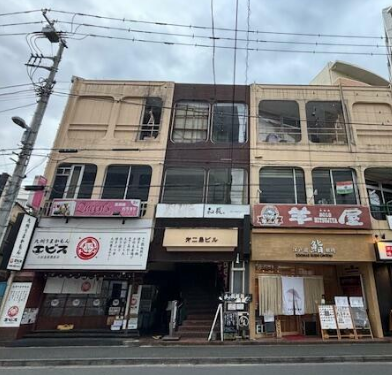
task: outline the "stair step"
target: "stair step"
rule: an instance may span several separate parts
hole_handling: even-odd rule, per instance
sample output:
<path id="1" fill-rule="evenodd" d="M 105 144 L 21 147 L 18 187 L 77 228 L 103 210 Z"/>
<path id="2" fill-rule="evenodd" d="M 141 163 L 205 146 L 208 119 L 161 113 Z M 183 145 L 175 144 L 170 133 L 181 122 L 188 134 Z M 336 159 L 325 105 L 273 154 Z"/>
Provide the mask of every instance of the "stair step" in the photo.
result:
<path id="1" fill-rule="evenodd" d="M 192 320 L 188 319 L 182 322 L 182 327 L 195 326 L 211 325 L 212 324 L 212 320 L 207 319 L 201 320 L 203 319 L 197 320 Z"/>
<path id="2" fill-rule="evenodd" d="M 195 332 L 189 331 L 191 332 L 182 332 L 178 335 L 182 338 L 204 338 L 207 340 L 209 333 L 209 331 Z"/>
<path id="3" fill-rule="evenodd" d="M 186 332 L 203 332 L 208 331 L 211 329 L 212 321 L 211 324 L 207 324 L 202 326 L 182 326 L 178 327 L 178 331 L 179 333 Z"/>
<path id="4" fill-rule="evenodd" d="M 208 320 L 212 321 L 214 318 L 215 314 L 211 314 L 212 313 L 208 314 L 187 314 L 187 320 L 199 321 L 202 320 Z"/>

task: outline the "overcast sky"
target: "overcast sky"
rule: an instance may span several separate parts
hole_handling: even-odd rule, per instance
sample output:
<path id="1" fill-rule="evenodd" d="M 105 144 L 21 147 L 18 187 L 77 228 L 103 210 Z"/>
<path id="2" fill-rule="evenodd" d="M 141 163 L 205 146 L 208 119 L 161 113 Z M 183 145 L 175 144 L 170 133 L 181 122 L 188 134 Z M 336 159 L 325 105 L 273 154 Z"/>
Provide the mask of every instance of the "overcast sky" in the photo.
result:
<path id="1" fill-rule="evenodd" d="M 165 45 L 88 37 L 80 40 L 68 40 L 69 49 L 65 50 L 57 77 L 56 91 L 68 93 L 72 75 L 88 79 L 153 80 L 195 83 L 213 83 L 212 66 L 212 49 L 191 46 Z M 382 8 L 392 5 L 392 0 L 250 0 L 250 29 L 280 33 L 297 33 L 383 36 Z M 289 53 L 260 51 L 250 51 L 248 57 L 248 83 L 306 84 L 330 61 L 343 60 L 363 67 L 387 78 L 386 56 L 375 56 L 328 54 L 313 54 L 294 52 L 300 50 L 364 52 L 385 52 L 384 48 L 261 43 L 249 42 L 249 48 L 280 49 L 293 50 Z M 0 13 L 16 12 L 47 8 L 72 12 L 86 13 L 109 17 L 211 27 L 211 0 L 143 0 L 135 1 L 113 0 L 81 0 L 53 1 L 25 0 L 21 1 L 3 1 Z M 1 67 L 0 72 L 0 149 L 17 148 L 23 130 L 12 124 L 10 117 L 17 115 L 29 122 L 35 109 L 34 105 L 28 107 L 7 111 L 12 108 L 35 103 L 35 97 L 29 86 L 5 89 L 4 86 L 22 84 L 31 82 L 25 66 L 31 52 L 25 36 L 2 36 L 0 40 Z M 74 23 L 87 23 L 97 25 L 157 32 L 211 36 L 211 30 L 172 27 L 89 18 L 77 16 L 73 19 Z M 66 96 L 57 94 L 51 97 L 36 146 L 38 148 L 51 148 L 66 101 Z M 211 45 L 211 40 L 165 35 L 148 34 L 107 30 L 81 26 L 75 32 L 82 34 L 88 33 L 149 40 Z M 269 41 L 383 44 L 383 39 L 351 39 L 251 33 L 249 38 Z M 233 83 L 233 50 L 215 48 L 216 83 Z M 216 28 L 235 28 L 235 0 L 214 0 L 214 22 Z M 43 21 L 42 15 L 38 12 L 0 17 L 0 25 L 23 22 Z M 240 49 L 237 53 L 236 84 L 246 84 L 246 52 Z M 47 157 L 36 156 L 30 161 L 27 183 L 36 175 L 43 172 Z M 0 27 L 0 34 L 40 31 L 42 24 L 33 25 Z M 247 29 L 248 0 L 239 0 L 238 29 Z M 52 45 L 45 39 L 37 39 L 37 46 L 46 55 L 55 54 L 58 45 Z M 12 173 L 14 164 L 8 155 L 0 155 L 0 171 Z M 50 12 L 49 18 L 60 21 L 72 22 L 72 15 Z M 63 31 L 75 31 L 76 25 L 57 23 L 56 28 Z M 234 38 L 234 32 L 215 30 L 216 37 Z M 48 75 L 46 70 L 37 70 L 33 77 L 35 82 Z M 216 46 L 234 46 L 233 40 L 216 40 Z M 239 41 L 237 47 L 246 48 L 246 42 Z M 45 155 L 49 151 L 37 150 L 35 154 Z M 238 38 L 246 38 L 246 33 L 238 33 Z"/>

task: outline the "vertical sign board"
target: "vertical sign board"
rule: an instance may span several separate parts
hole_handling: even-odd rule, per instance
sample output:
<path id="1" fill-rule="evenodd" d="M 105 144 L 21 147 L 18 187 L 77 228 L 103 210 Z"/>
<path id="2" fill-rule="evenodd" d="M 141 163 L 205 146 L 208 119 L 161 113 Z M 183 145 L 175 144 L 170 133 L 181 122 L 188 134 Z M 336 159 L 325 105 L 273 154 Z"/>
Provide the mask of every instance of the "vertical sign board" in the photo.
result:
<path id="1" fill-rule="evenodd" d="M 3 312 L 0 318 L 0 327 L 19 327 L 23 316 L 23 314 L 28 298 L 32 284 L 31 282 L 17 282 L 12 284 L 11 289 L 6 302 L 4 306 Z"/>
<path id="2" fill-rule="evenodd" d="M 8 264 L 7 269 L 17 271 L 21 270 L 28 248 L 33 232 L 37 220 L 38 219 L 29 215 L 24 215 L 18 234 L 15 241 L 14 245 Z"/>
<path id="3" fill-rule="evenodd" d="M 320 321 L 320 325 L 322 330 L 335 330 L 337 329 L 337 325 L 335 317 L 334 306 L 332 305 L 320 305 L 318 306 Z"/>

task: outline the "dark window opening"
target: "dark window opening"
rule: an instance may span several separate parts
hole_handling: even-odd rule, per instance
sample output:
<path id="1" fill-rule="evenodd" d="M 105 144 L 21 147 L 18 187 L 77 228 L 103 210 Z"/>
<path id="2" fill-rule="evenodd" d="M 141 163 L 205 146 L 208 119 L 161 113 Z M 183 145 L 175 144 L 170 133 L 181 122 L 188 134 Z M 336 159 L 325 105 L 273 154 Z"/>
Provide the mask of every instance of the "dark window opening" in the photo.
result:
<path id="1" fill-rule="evenodd" d="M 345 126 L 342 106 L 341 102 L 337 101 L 321 102 L 323 101 L 313 101 L 307 103 L 306 106 L 307 124 L 309 140 L 314 143 L 322 143 L 347 144 L 347 136 Z"/>
<path id="2" fill-rule="evenodd" d="M 358 192 L 355 180 L 354 172 L 350 169 L 316 169 L 312 172 L 314 195 L 315 204 L 348 205 L 355 205 L 359 203 Z"/>
<path id="3" fill-rule="evenodd" d="M 152 170 L 151 166 L 144 166 L 138 165 L 134 166 L 124 165 L 113 165 L 108 167 L 105 181 L 102 194 L 102 199 L 139 199 L 144 202 L 148 200 L 149 189 L 151 180 Z"/>
<path id="4" fill-rule="evenodd" d="M 365 170 L 365 177 L 370 209 L 373 218 L 377 220 L 386 220 L 386 216 L 392 215 L 392 168 L 370 168 Z"/>
<path id="5" fill-rule="evenodd" d="M 247 172 L 243 169 L 210 169 L 208 176 L 208 186 L 207 203 L 216 204 L 247 204 Z"/>
<path id="6" fill-rule="evenodd" d="M 247 107 L 245 104 L 235 103 L 236 104 L 228 103 L 216 103 L 213 108 L 212 142 L 221 143 L 229 143 L 233 142 L 238 143 L 244 143 L 247 139 Z"/>
<path id="7" fill-rule="evenodd" d="M 305 182 L 303 170 L 298 168 L 267 168 L 269 167 L 260 169 L 259 180 L 260 189 L 259 194 L 260 203 L 297 204 L 306 204 Z"/>
<path id="8" fill-rule="evenodd" d="M 258 142 L 279 143 L 295 143 L 301 141 L 301 127 L 298 103 L 294 101 L 276 100 L 266 100 L 260 102 L 259 107 L 258 136 Z"/>
<path id="9" fill-rule="evenodd" d="M 97 169 L 96 165 L 88 164 L 78 165 L 66 164 L 62 164 L 57 168 L 56 175 L 51 192 L 50 199 L 60 199 L 64 198 L 75 199 L 90 199 L 92 195 Z"/>
<path id="10" fill-rule="evenodd" d="M 145 102 L 145 105 L 143 118 L 140 133 L 139 140 L 143 140 L 147 138 L 157 138 L 159 134 L 163 103 L 161 98 L 152 97 L 148 97 Z"/>

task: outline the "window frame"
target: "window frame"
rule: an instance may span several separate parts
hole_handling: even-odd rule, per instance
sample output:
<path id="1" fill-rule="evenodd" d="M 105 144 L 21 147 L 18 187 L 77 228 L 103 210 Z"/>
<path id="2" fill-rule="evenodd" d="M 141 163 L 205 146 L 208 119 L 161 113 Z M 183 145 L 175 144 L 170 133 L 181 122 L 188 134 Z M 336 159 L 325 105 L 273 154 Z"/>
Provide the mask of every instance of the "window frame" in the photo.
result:
<path id="1" fill-rule="evenodd" d="M 299 204 L 307 204 L 306 181 L 305 177 L 305 173 L 303 169 L 299 167 L 285 167 L 281 166 L 277 167 L 271 166 L 267 166 L 265 167 L 261 167 L 259 170 L 259 181 L 258 188 L 259 196 L 258 203 L 263 204 L 294 204 L 298 205 Z M 261 180 L 261 174 L 262 170 L 291 170 L 292 173 L 292 177 L 294 197 L 295 202 L 293 203 L 284 203 L 280 202 L 270 203 L 262 203 L 261 201 L 262 191 L 260 182 Z M 304 199 L 305 203 L 299 203 L 298 200 L 297 176 L 296 170 L 297 171 L 298 170 L 301 171 L 303 175 L 304 197 Z"/>
<path id="2" fill-rule="evenodd" d="M 390 201 L 392 200 L 386 201 L 384 192 L 392 194 L 392 189 L 386 188 L 383 187 L 383 182 L 379 182 L 368 179 L 366 179 L 366 169 L 365 172 L 365 184 L 368 201 L 368 203 L 371 215 L 373 219 L 383 221 L 387 220 L 386 216 L 388 216 L 389 215 L 388 210 L 388 202 L 392 202 Z M 369 192 L 369 190 L 375 190 L 379 192 L 380 192 L 381 197 L 382 201 L 380 205 L 378 207 L 382 208 L 386 208 L 386 210 L 384 211 L 374 212 L 372 208 L 377 206 L 378 205 L 371 204 Z M 377 213 L 381 215 L 381 218 L 375 217 Z M 368 183 L 370 182 L 371 184 Z"/>
<path id="3" fill-rule="evenodd" d="M 212 104 L 209 125 L 210 131 L 210 135 L 208 139 L 211 143 L 218 144 L 236 144 L 240 145 L 248 143 L 249 133 L 249 107 L 247 103 L 243 102 L 235 102 L 221 101 L 217 101 Z M 218 141 L 213 139 L 214 135 L 214 117 L 215 107 L 221 105 L 221 104 L 229 106 L 237 105 L 241 105 L 245 106 L 245 136 L 243 142 L 236 141 L 230 140 L 232 141 Z M 240 134 L 238 129 L 238 135 Z"/>
<path id="4" fill-rule="evenodd" d="M 170 141 L 173 143 L 183 144 L 204 143 L 208 142 L 210 138 L 210 126 L 212 106 L 211 103 L 206 100 L 179 100 L 175 103 L 174 107 L 174 111 L 172 119 L 171 129 L 170 136 Z M 174 140 L 173 137 L 175 130 L 175 126 L 178 107 L 177 106 L 182 103 L 203 103 L 208 105 L 207 127 L 206 128 L 206 137 L 204 140 L 190 141 L 191 142 L 178 141 Z M 184 129 L 181 130 L 185 131 Z M 186 120 L 186 115 L 185 118 Z"/>
<path id="5" fill-rule="evenodd" d="M 305 103 L 306 124 L 308 136 L 308 142 L 312 144 L 337 145 L 348 145 L 349 141 L 348 136 L 349 138 L 348 132 L 344 110 L 344 103 L 340 100 L 310 100 Z M 309 117 L 307 112 L 311 112 L 310 108 L 308 111 L 308 106 L 312 105 L 316 105 L 317 103 L 321 105 L 322 104 L 328 104 L 339 103 L 341 110 L 341 115 L 342 119 L 341 123 L 345 138 L 343 142 L 338 142 L 335 138 L 335 142 L 316 142 L 311 139 L 312 135 L 318 136 L 319 133 L 314 133 L 315 127 L 309 127 L 309 122 L 317 123 L 317 120 L 312 120 L 310 115 Z M 332 135 L 332 130 L 328 125 L 327 130 L 328 130 L 327 135 L 332 138 L 331 133 Z M 326 112 L 328 111 L 324 110 L 324 117 Z M 335 124 L 338 122 L 336 120 Z M 326 120 L 323 121 L 326 122 Z"/>
<path id="6" fill-rule="evenodd" d="M 334 203 L 329 203 L 325 204 L 321 203 L 314 203 L 315 205 L 343 205 L 347 206 L 354 205 L 360 205 L 360 199 L 357 180 L 355 170 L 351 168 L 325 168 L 322 167 L 318 168 L 314 168 L 312 171 L 312 181 L 313 191 L 317 190 L 316 189 L 315 187 L 313 175 L 314 171 L 328 171 L 329 173 L 329 179 L 330 185 L 329 185 L 332 191 L 332 195 Z M 351 173 L 353 183 L 354 187 L 354 193 L 356 201 L 356 203 L 352 204 L 341 204 L 343 203 L 336 204 L 336 200 L 335 181 L 333 177 L 333 172 L 335 171 L 350 171 Z"/>
<path id="7" fill-rule="evenodd" d="M 268 99 L 264 100 L 260 100 L 258 104 L 258 116 L 256 129 L 257 131 L 257 136 L 256 143 L 262 143 L 277 144 L 281 143 L 286 144 L 296 144 L 300 143 L 303 139 L 302 128 L 302 123 L 300 109 L 299 104 L 297 100 L 285 99 L 287 100 L 281 99 Z M 295 140 L 294 142 L 289 142 L 285 141 L 281 142 L 269 142 L 266 140 L 260 140 L 259 137 L 260 133 L 263 134 L 260 130 L 261 126 L 260 121 L 263 116 L 260 114 L 261 110 L 261 106 L 263 102 L 273 102 L 278 103 L 276 102 L 295 103 L 298 115 L 298 119 L 296 120 L 299 124 L 299 140 Z M 283 126 L 283 118 L 290 118 L 287 116 L 279 115 L 281 126 Z M 269 137 L 267 135 L 266 139 Z M 288 134 L 284 133 L 282 134 Z"/>
<path id="8" fill-rule="evenodd" d="M 206 178 L 206 182 L 205 187 L 206 191 L 204 200 L 203 200 L 205 204 L 215 204 L 242 205 L 246 205 L 248 201 L 248 184 L 243 184 L 242 197 L 242 203 L 219 203 L 207 202 L 209 197 L 210 187 L 210 175 L 212 171 L 212 173 L 215 171 L 226 170 L 226 171 L 230 170 L 230 175 L 232 179 L 233 175 L 232 172 L 235 170 L 239 170 L 243 171 L 243 177 L 247 182 L 248 180 L 248 173 L 247 169 L 243 168 L 227 168 L 221 167 L 223 168 L 210 168 L 205 171 L 207 171 Z M 232 182 L 230 186 L 230 190 L 228 193 L 231 199 L 232 190 L 231 187 L 233 186 Z"/>
<path id="9" fill-rule="evenodd" d="M 122 200 L 137 199 L 139 198 L 126 198 L 130 185 L 129 184 L 130 178 L 132 174 L 132 168 L 140 166 L 145 167 L 149 167 L 151 172 L 151 180 L 152 178 L 153 169 L 150 165 L 144 164 L 111 164 L 106 167 L 106 168 L 102 186 L 100 194 L 100 199 L 117 199 Z M 124 190 L 123 198 L 103 198 L 103 195 L 107 178 L 109 169 L 111 167 L 124 167 L 124 166 L 128 167 L 128 171 L 127 175 L 126 184 Z M 139 200 L 142 202 L 148 202 L 149 197 L 150 195 L 151 181 L 150 179 L 150 183 L 148 191 L 148 195 L 147 200 Z"/>
<path id="10" fill-rule="evenodd" d="M 163 186 L 161 194 L 160 202 L 164 204 L 204 204 L 206 197 L 206 184 L 207 172 L 208 172 L 205 168 L 197 167 L 192 167 L 188 168 L 182 167 L 169 167 L 164 171 L 164 175 Z M 170 203 L 164 202 L 164 197 L 166 189 L 167 173 L 170 170 L 191 170 L 189 169 L 194 169 L 196 170 L 203 171 L 203 191 L 202 198 L 201 202 L 195 203 Z"/>
<path id="11" fill-rule="evenodd" d="M 143 110 L 141 112 L 140 122 L 139 129 L 137 136 L 137 141 L 147 141 L 154 140 L 158 139 L 161 133 L 162 119 L 164 111 L 163 98 L 156 96 L 149 96 L 144 98 Z M 147 107 L 155 107 L 152 105 L 148 106 L 147 103 L 149 99 L 155 100 L 159 99 L 161 103 L 160 111 L 161 110 L 159 119 L 159 123 L 155 123 L 150 125 L 148 123 L 144 124 L 144 119 L 146 112 Z M 143 132 L 150 132 L 150 136 L 145 136 L 143 139 L 142 136 Z M 153 134 L 156 133 L 156 136 Z"/>

